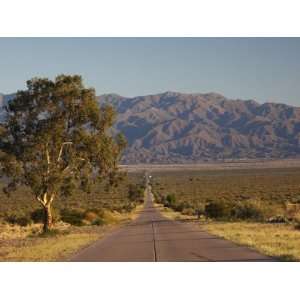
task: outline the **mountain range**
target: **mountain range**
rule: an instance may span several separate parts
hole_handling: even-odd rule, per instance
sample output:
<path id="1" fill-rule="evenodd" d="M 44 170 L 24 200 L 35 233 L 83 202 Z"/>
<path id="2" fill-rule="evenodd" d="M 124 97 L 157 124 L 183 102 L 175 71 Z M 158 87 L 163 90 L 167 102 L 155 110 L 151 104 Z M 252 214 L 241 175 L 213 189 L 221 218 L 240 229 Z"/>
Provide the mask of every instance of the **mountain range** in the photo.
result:
<path id="1" fill-rule="evenodd" d="M 260 104 L 253 100 L 233 100 L 216 93 L 196 94 L 188 94 L 173 92 L 167 92 L 159 94 L 129 98 L 114 94 L 107 94 L 97 97 L 100 104 L 109 104 L 114 106 L 118 114 L 115 126 L 115 130 L 123 133 L 127 139 L 128 145 L 123 157 L 123 163 L 131 164 L 136 163 L 188 163 L 229 159 L 248 159 L 259 158 L 263 159 L 280 158 L 291 158 L 300 157 L 300 108 L 276 103 L 270 103 Z M 13 96 L 0 94 L 0 105 L 5 105 Z"/>

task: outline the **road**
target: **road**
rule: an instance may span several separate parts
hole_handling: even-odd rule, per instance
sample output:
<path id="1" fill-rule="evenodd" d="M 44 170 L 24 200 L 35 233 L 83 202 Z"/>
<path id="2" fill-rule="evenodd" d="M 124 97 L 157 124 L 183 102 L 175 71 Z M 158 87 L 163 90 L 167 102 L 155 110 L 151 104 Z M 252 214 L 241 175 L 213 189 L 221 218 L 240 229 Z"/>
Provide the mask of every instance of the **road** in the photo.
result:
<path id="1" fill-rule="evenodd" d="M 144 262 L 163 261 L 235 261 L 274 261 L 274 260 L 251 249 L 237 245 L 231 242 L 212 235 L 202 230 L 199 225 L 191 223 L 175 221 L 165 218 L 153 204 L 153 195 L 149 186 L 146 191 L 146 196 L 144 208 L 136 220 L 127 225 L 120 228 L 73 256 L 70 261 L 90 261 L 94 262 L 99 261 L 118 262 L 125 261 L 129 262 L 140 261 Z"/>

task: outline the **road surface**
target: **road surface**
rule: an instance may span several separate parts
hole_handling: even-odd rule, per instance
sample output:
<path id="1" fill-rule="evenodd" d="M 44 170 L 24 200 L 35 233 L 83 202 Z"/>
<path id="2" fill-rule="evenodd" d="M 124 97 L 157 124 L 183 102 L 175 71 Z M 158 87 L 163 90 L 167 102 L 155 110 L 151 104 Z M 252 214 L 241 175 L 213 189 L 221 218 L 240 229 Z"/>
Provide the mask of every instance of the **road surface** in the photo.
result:
<path id="1" fill-rule="evenodd" d="M 135 221 L 113 232 L 72 257 L 70 261 L 90 261 L 94 262 L 99 261 L 117 262 L 126 261 L 130 262 L 139 261 L 145 262 L 152 261 L 224 261 L 274 261 L 274 260 L 255 251 L 245 247 L 239 246 L 229 241 L 214 236 L 204 231 L 196 224 L 189 223 L 170 220 L 161 215 L 159 211 L 153 204 L 153 196 L 151 192 L 151 188 L 148 186 L 146 193 L 145 205 L 143 210 Z"/>

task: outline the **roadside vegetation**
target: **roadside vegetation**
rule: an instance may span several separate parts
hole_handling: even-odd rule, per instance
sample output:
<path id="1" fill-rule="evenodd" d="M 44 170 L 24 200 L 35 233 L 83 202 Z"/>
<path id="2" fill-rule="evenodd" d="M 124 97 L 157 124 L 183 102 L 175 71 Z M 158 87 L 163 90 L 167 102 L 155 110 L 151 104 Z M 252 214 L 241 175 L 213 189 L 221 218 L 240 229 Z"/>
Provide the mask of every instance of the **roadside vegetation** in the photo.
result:
<path id="1" fill-rule="evenodd" d="M 90 193 L 85 193 L 80 190 L 75 190 L 72 196 L 68 197 L 63 197 L 53 205 L 52 213 L 54 222 L 61 221 L 74 225 L 92 225 L 93 222 L 105 222 L 109 214 L 113 212 L 121 214 L 130 212 L 143 202 L 144 184 L 144 180 L 142 174 L 136 174 L 130 173 L 115 187 L 106 190 L 105 184 L 98 183 Z M 31 201 L 32 197 L 30 190 L 25 187 L 21 187 L 16 191 L 12 193 L 8 196 L 1 191 L 1 184 L 0 186 L 0 221 L 15 225 L 25 226 L 34 223 L 43 223 L 44 213 L 37 202 Z"/>
<path id="2" fill-rule="evenodd" d="M 126 143 L 123 136 L 115 133 L 112 129 L 116 116 L 114 109 L 107 105 L 98 104 L 94 88 L 86 88 L 80 75 L 59 75 L 53 81 L 46 78 L 34 78 L 28 81 L 26 89 L 18 92 L 5 108 L 5 117 L 0 126 L 0 174 L 1 178 L 0 207 L 0 260 L 56 260 L 100 237 L 107 227 L 131 219 L 138 206 L 143 202 L 144 190 L 143 176 L 128 176 L 119 170 L 118 164 Z"/>
<path id="3" fill-rule="evenodd" d="M 202 226 L 203 228 L 209 232 L 216 235 L 232 241 L 238 244 L 253 248 L 265 254 L 283 261 L 300 261 L 300 231 L 295 229 L 293 225 L 283 224 L 275 224 L 242 222 L 222 223 L 211 222 Z"/>
<path id="4" fill-rule="evenodd" d="M 142 207 L 144 192 L 144 183 L 142 174 L 133 174 L 131 173 L 116 187 L 106 191 L 101 185 L 95 187 L 94 191 L 88 194 L 78 191 L 70 198 L 63 199 L 57 202 L 53 209 L 53 218 L 54 224 L 52 230 L 43 234 L 43 212 L 38 205 L 28 205 L 29 201 L 25 198 L 30 196 L 30 194 L 25 188 L 19 189 L 8 198 L 6 194 L 0 191 L 0 261 L 48 261 L 67 260 L 71 254 L 88 245 L 98 239 L 117 226 L 130 221 L 135 218 Z"/>
<path id="5" fill-rule="evenodd" d="M 283 168 L 282 169 L 244 170 L 192 171 L 161 172 L 153 173 L 152 188 L 156 201 L 162 208 L 162 213 L 172 219 L 188 219 L 199 220 L 201 225 L 212 233 L 240 244 L 255 248 L 266 254 L 278 257 L 282 260 L 300 260 L 300 168 Z"/>
<path id="6" fill-rule="evenodd" d="M 42 231 L 43 224 L 33 224 L 25 226 L 13 225 L 6 223 L 0 224 L 0 261 L 65 261 L 69 259 L 71 255 L 75 253 L 80 249 L 103 237 L 107 233 L 114 229 L 119 224 L 133 220 L 137 215 L 140 209 L 140 205 L 131 211 L 126 213 L 110 212 L 106 214 L 101 225 L 96 224 L 90 225 L 82 225 L 78 226 L 60 221 L 56 222 L 51 231 L 44 233 Z"/>

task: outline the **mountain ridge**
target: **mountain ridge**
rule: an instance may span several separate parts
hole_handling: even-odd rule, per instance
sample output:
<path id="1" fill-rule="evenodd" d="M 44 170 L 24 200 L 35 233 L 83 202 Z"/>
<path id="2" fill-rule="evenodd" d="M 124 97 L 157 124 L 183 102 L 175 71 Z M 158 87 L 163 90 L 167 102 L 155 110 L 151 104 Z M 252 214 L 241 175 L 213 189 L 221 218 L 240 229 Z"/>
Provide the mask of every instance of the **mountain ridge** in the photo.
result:
<path id="1" fill-rule="evenodd" d="M 210 160 L 230 159 L 271 158 L 284 158 L 300 156 L 300 108 L 291 106 L 281 103 L 267 103 L 261 104 L 253 100 L 229 99 L 220 94 L 214 93 L 199 93 L 187 94 L 167 91 L 167 92 L 153 95 L 141 96 L 130 98 L 120 96 L 116 98 L 107 95 L 98 97 L 99 101 L 103 103 L 113 104 L 118 112 L 117 129 L 125 134 L 129 143 L 124 158 L 124 163 L 175 163 L 198 162 Z"/>
<path id="2" fill-rule="evenodd" d="M 135 97 L 126 97 L 116 94 L 104 94 L 97 97 L 100 105 L 109 104 L 114 106 L 118 114 L 115 126 L 115 130 L 123 133 L 128 141 L 128 146 L 122 159 L 123 163 L 131 164 L 142 163 L 188 163 L 232 159 L 250 159 L 257 158 L 261 159 L 290 158 L 300 157 L 300 108 L 281 103 L 275 103 L 269 102 L 261 104 L 252 99 L 247 100 L 237 99 L 230 99 L 218 93 L 182 93 L 171 91 L 167 91 L 162 93 Z M 0 103 L 5 104 L 13 95 L 0 95 Z"/>

